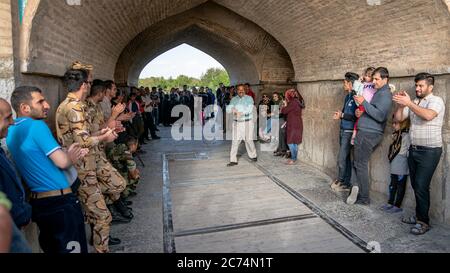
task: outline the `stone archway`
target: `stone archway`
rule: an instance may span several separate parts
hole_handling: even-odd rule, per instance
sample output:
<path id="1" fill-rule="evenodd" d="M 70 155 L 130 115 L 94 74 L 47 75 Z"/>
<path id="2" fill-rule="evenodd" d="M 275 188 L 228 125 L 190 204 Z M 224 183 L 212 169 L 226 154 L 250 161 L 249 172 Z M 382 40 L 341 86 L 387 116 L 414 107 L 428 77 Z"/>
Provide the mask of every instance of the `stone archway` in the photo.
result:
<path id="1" fill-rule="evenodd" d="M 138 59 L 138 61 L 128 66 L 128 73 L 124 72 L 123 64 L 119 62 L 115 77 L 117 84 L 122 85 L 127 83 L 130 85 L 137 85 L 139 75 L 145 66 L 155 58 L 161 54 L 181 44 L 186 43 L 202 51 L 211 56 L 221 63 L 230 75 L 230 81 L 234 84 L 241 82 L 246 82 L 259 83 L 259 77 L 258 72 L 254 64 L 248 56 L 230 43 L 222 41 L 215 34 L 206 32 L 206 31 L 196 26 L 192 26 L 183 30 L 160 38 L 160 44 L 141 47 L 138 51 L 134 51 L 137 56 L 146 56 Z M 121 73 L 124 73 L 122 77 Z"/>
<path id="2" fill-rule="evenodd" d="M 227 9 L 212 2 L 208 2 L 190 10 L 164 20 L 147 29 L 134 38 L 123 51 L 118 61 L 115 74 L 115 79 L 119 83 L 137 84 L 137 78 L 145 65 L 155 57 L 171 48 L 182 43 L 188 43 L 200 49 L 215 58 L 222 63 L 229 73 L 233 84 L 241 82 L 249 82 L 260 87 L 259 90 L 270 90 L 269 85 L 273 90 L 284 89 L 288 86 L 292 86 L 291 81 L 295 75 L 292 63 L 285 49 L 269 34 L 255 24 Z"/>
<path id="3" fill-rule="evenodd" d="M 65 96 L 60 79 L 68 65 L 75 60 L 93 64 L 95 68 L 95 77 L 109 79 L 116 75 L 119 79 L 132 80 L 142 66 L 133 57 L 145 39 L 145 35 L 155 31 L 158 24 L 172 24 L 178 32 L 171 32 L 180 43 L 183 32 L 196 31 L 209 38 L 213 34 L 227 42 L 223 44 L 226 48 L 230 43 L 251 61 L 259 80 L 266 87 L 273 83 L 278 87 L 287 82 L 287 74 L 291 75 L 305 97 L 307 108 L 304 114 L 305 136 L 301 151 L 304 158 L 331 176 L 336 174 L 336 156 L 338 145 L 334 134 L 340 127 L 328 117 L 342 106 L 343 95 L 340 80 L 346 71 L 361 72 L 367 66 L 387 66 L 391 72 L 392 82 L 402 89 L 411 88 L 414 73 L 426 71 L 437 75 L 436 93 L 445 99 L 449 108 L 450 64 L 450 34 L 449 0 L 409 0 L 381 1 L 381 5 L 368 5 L 366 1 L 357 0 L 339 1 L 305 1 L 293 0 L 271 1 L 223 0 L 176 0 L 172 1 L 154 0 L 81 0 L 82 6 L 68 6 L 64 0 L 28 0 L 30 15 L 23 27 L 18 26 L 17 1 L 7 1 L 12 7 L 14 62 L 14 79 L 17 84 L 32 84 L 41 87 L 52 100 L 53 106 Z M 432 212 L 435 218 L 450 223 L 450 182 L 448 172 L 450 164 L 450 155 L 446 152 L 442 164 L 433 181 L 434 185 Z M 387 132 L 385 140 L 374 156 L 371 174 L 372 191 L 385 193 L 387 172 L 386 153 L 389 137 Z M 218 10 L 214 19 L 204 15 L 205 11 L 213 13 Z M 449 133 L 444 133 L 445 146 L 450 143 Z M 450 128 L 447 115 L 444 131 L 448 132 Z M 170 43 L 166 40 L 167 51 Z"/>

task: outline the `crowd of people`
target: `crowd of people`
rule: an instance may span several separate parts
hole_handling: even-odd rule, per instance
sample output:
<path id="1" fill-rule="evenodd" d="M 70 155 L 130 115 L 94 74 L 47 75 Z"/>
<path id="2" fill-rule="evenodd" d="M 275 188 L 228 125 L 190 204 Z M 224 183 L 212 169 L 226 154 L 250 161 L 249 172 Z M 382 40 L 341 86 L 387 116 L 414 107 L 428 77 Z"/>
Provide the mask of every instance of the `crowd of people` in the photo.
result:
<path id="1" fill-rule="evenodd" d="M 353 72 L 346 73 L 343 85 L 346 94 L 343 109 L 334 113 L 333 119 L 341 121 L 340 125 L 339 142 L 340 146 L 337 161 L 338 177 L 331 185 L 331 189 L 338 192 L 349 192 L 346 203 L 352 205 L 357 204 L 366 206 L 370 204 L 369 162 L 371 156 L 383 139 L 387 123 L 394 106 L 392 142 L 388 152 L 388 159 L 390 163 L 391 180 L 389 186 L 389 201 L 379 209 L 388 213 L 398 213 L 403 211 L 402 205 L 406 190 L 408 175 L 415 195 L 416 205 L 415 216 L 404 216 L 401 222 L 412 225 L 411 234 L 422 235 L 430 230 L 430 186 L 433 175 L 439 163 L 442 153 L 442 130 L 445 112 L 445 105 L 442 98 L 433 95 L 435 80 L 430 73 L 420 73 L 415 76 L 416 97 L 413 101 L 406 91 L 396 92 L 395 86 L 389 83 L 390 77 L 388 69 L 384 67 L 368 67 L 361 76 Z M 285 92 L 284 98 L 278 93 L 273 93 L 271 98 L 264 93 L 259 104 L 260 110 L 258 119 L 264 119 L 268 122 L 258 130 L 260 139 L 264 142 L 270 140 L 272 110 L 274 105 L 279 106 L 280 112 L 279 118 L 280 124 L 278 147 L 273 155 L 290 157 L 286 165 L 295 165 L 298 158 L 298 144 L 302 143 L 303 124 L 302 119 L 302 111 L 305 107 L 304 101 L 298 90 L 292 89 Z M 227 113 L 233 115 L 233 140 L 230 156 L 230 167 L 238 165 L 237 153 L 240 142 L 245 141 L 248 156 L 253 161 L 257 161 L 257 153 L 252 136 L 254 123 L 253 110 L 254 99 L 248 93 L 244 85 L 238 85 L 236 94 L 230 92 L 231 102 L 225 105 Z"/>
<path id="2" fill-rule="evenodd" d="M 249 83 L 226 87 L 222 83 L 215 93 L 209 88 L 183 86 L 182 90 L 174 88 L 167 93 L 161 87 L 118 89 L 113 81 L 92 80 L 93 67 L 76 62 L 66 72 L 63 79 L 68 95 L 56 110 L 56 139 L 45 121 L 50 111 L 50 106 L 39 87 L 18 86 L 12 94 L 11 103 L 0 98 L 0 139 L 5 139 L 10 157 L 0 148 L 0 252 L 32 252 L 21 231 L 33 221 L 38 225 L 40 248 L 47 253 L 88 253 L 88 242 L 99 253 L 108 253 L 109 246 L 120 244 L 122 240 L 110 236 L 111 224 L 131 222 L 133 218 L 131 198 L 136 195 L 141 175 L 134 158 L 145 152 L 141 148 L 149 139 L 158 140 L 158 125 L 171 126 L 178 118 L 170 116 L 174 107 L 181 104 L 190 108 L 192 121 L 200 120 L 204 122 L 217 116 L 208 106 L 217 104 L 223 112 L 223 117 L 231 116 L 233 138 L 228 167 L 238 166 L 237 152 L 240 144 L 244 140 L 250 160 L 257 161 L 258 156 L 253 137 L 255 119 L 262 119 L 264 125 L 256 130 L 262 143 L 275 139 L 279 140 L 274 155 L 288 158 L 287 165 L 296 165 L 298 158 L 298 146 L 303 140 L 302 112 L 306 103 L 298 90 L 290 89 L 282 93 L 262 94 L 258 107 L 260 115 L 253 117 L 256 97 Z M 430 183 L 442 153 L 442 130 L 445 108 L 443 100 L 433 94 L 434 77 L 426 72 L 416 75 L 416 99 L 412 100 L 405 91 L 395 92 L 395 88 L 389 84 L 389 71 L 383 67 L 376 68 L 370 67 L 361 76 L 352 72 L 346 73 L 344 81 L 345 101 L 342 110 L 335 112 L 333 118 L 340 121 L 338 165 L 338 178 L 330 185 L 334 191 L 349 192 L 346 204 L 370 205 L 368 164 L 371 155 L 381 142 L 394 102 L 393 135 L 388 157 L 391 167 L 390 200 L 379 209 L 389 213 L 400 213 L 409 175 L 416 199 L 416 216 L 403 218 L 403 222 L 415 225 L 410 229 L 413 234 L 420 235 L 429 231 Z M 279 136 L 271 136 L 272 127 L 271 119 L 279 114 Z M 194 110 L 195 98 L 201 98 L 201 118 Z M 88 239 L 84 222 L 89 224 L 91 231 Z M 13 109 L 18 117 L 13 119 Z"/>
<path id="3" fill-rule="evenodd" d="M 13 236 L 9 238 L 2 235 L 0 250 L 7 252 L 7 240 L 10 252 L 31 252 L 28 244 L 20 231 L 33 222 L 39 227 L 39 244 L 44 253 L 88 253 L 88 242 L 98 254 L 109 252 L 109 246 L 120 244 L 122 240 L 110 236 L 111 223 L 129 223 L 133 218 L 131 197 L 135 196 L 140 177 L 140 173 L 134 158 L 140 153 L 146 153 L 140 148 L 149 137 L 149 131 L 153 139 L 160 139 L 156 134 L 157 130 L 153 107 L 156 103 L 150 92 L 133 87 L 129 94 L 118 90 L 113 81 L 92 80 L 93 67 L 76 62 L 65 74 L 63 79 L 68 95 L 56 110 L 56 139 L 45 121 L 50 111 L 50 106 L 40 88 L 29 86 L 18 86 L 12 94 L 10 105 L 5 99 L 0 99 L 1 132 L 0 138 L 5 139 L 11 158 L 0 148 L 1 181 L 0 186 L 0 214 L 1 220 L 0 228 L 11 229 Z M 88 239 L 85 228 L 85 221 L 90 225 L 91 232 Z M 12 108 L 18 117 L 13 121 Z"/>
<path id="4" fill-rule="evenodd" d="M 398 213 L 403 211 L 402 205 L 406 190 L 408 175 L 415 195 L 416 205 L 416 215 L 403 217 L 402 222 L 413 225 L 410 232 L 415 235 L 422 235 L 430 230 L 429 210 L 430 206 L 430 186 L 432 178 L 441 158 L 443 141 L 442 136 L 442 129 L 445 112 L 445 106 L 443 99 L 433 94 L 435 79 L 430 73 L 420 73 L 415 76 L 416 97 L 413 101 L 406 91 L 396 92 L 395 86 L 389 84 L 389 69 L 382 67 L 377 68 L 369 67 L 364 72 L 362 77 L 352 72 L 345 73 L 344 88 L 346 95 L 342 110 L 335 112 L 333 119 L 341 120 L 339 137 L 340 143 L 338 158 L 338 177 L 331 185 L 332 190 L 340 192 L 350 192 L 345 203 L 350 204 L 370 205 L 370 189 L 368 165 L 372 154 L 382 141 L 390 114 L 394 105 L 392 141 L 388 153 L 388 158 L 390 165 L 391 180 L 389 186 L 389 201 L 379 209 L 387 213 Z"/>

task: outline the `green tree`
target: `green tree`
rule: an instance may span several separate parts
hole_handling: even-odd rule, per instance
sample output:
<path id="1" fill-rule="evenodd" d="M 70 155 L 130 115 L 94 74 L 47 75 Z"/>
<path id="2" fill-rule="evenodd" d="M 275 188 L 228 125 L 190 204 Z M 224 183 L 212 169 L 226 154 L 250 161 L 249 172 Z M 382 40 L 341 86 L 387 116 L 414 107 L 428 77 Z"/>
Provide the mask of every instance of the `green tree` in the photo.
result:
<path id="1" fill-rule="evenodd" d="M 228 74 L 224 69 L 216 68 L 210 68 L 198 79 L 193 77 L 189 77 L 185 75 L 181 75 L 174 79 L 170 76 L 168 80 L 163 77 L 152 77 L 139 80 L 139 86 L 150 87 L 161 87 L 168 91 L 172 88 L 182 88 L 184 84 L 190 87 L 195 86 L 197 87 L 202 86 L 206 86 L 214 90 L 216 88 L 219 86 L 219 83 L 223 83 L 226 85 L 230 85 L 230 80 Z"/>
<path id="2" fill-rule="evenodd" d="M 224 70 L 219 68 L 209 68 L 201 77 L 201 79 L 202 85 L 207 86 L 213 89 L 218 87 L 220 83 L 224 83 L 225 85 L 229 85 L 230 81 L 228 73 Z"/>

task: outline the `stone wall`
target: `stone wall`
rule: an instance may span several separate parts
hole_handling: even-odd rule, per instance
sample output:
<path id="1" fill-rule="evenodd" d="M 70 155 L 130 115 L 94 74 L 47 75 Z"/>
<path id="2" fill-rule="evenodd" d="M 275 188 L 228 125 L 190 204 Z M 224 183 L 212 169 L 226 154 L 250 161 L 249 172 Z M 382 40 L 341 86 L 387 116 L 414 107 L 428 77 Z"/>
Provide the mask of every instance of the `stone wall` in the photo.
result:
<path id="1" fill-rule="evenodd" d="M 13 50 L 12 24 L 10 0 L 0 0 L 0 97 L 9 100 L 10 95 L 14 88 L 14 73 Z"/>
<path id="2" fill-rule="evenodd" d="M 252 22 L 223 7 L 212 2 L 208 2 L 188 11 L 166 19 L 150 27 L 132 40 L 124 50 L 118 61 L 115 79 L 120 82 L 128 82 L 135 85 L 140 73 L 143 69 L 152 59 L 165 52 L 167 47 L 184 43 L 188 43 L 209 54 L 223 64 L 229 73 L 233 83 L 242 82 L 249 82 L 257 84 L 262 81 L 286 83 L 288 78 L 292 80 L 295 76 L 291 60 L 285 49 L 269 34 Z"/>
<path id="3" fill-rule="evenodd" d="M 243 55 L 223 54 L 222 58 L 226 59 L 251 61 L 260 80 L 265 82 L 262 92 L 287 90 L 287 75 L 295 71 L 294 81 L 298 82 L 307 103 L 305 114 L 305 141 L 301 148 L 302 156 L 332 176 L 336 175 L 337 140 L 338 124 L 331 119 L 332 113 L 342 107 L 343 97 L 341 78 L 348 71 L 361 71 L 369 65 L 388 67 L 393 77 L 392 82 L 399 87 L 412 88 L 413 82 L 411 77 L 418 72 L 426 71 L 437 75 L 436 94 L 443 96 L 448 106 L 450 62 L 450 15 L 447 0 L 383 0 L 380 5 L 369 5 L 364 0 L 312 0 L 308 1 L 286 0 L 249 1 L 245 0 L 215 0 L 203 6 L 204 0 L 148 1 L 138 0 L 81 0 L 82 7 L 68 6 L 64 0 L 28 0 L 30 6 L 36 5 L 35 16 L 29 18 L 21 30 L 18 24 L 16 0 L 0 0 L 0 37 L 0 91 L 2 96 L 9 96 L 15 84 L 32 84 L 42 88 L 54 109 L 65 94 L 59 78 L 72 61 L 77 60 L 93 64 L 96 68 L 94 77 L 107 79 L 114 76 L 120 58 L 127 54 L 126 59 L 133 56 L 139 47 L 138 43 L 132 43 L 135 38 L 145 42 L 145 36 L 138 36 L 171 16 L 176 22 L 179 14 L 179 31 L 195 25 L 199 30 L 194 34 L 207 33 L 202 39 L 209 38 L 208 30 L 228 39 Z M 448 162 L 447 146 L 449 142 L 448 128 L 450 120 L 447 113 L 444 135 L 446 145 L 441 165 L 434 178 L 432 188 L 432 214 L 434 219 L 450 223 L 450 201 L 447 178 Z M 371 164 L 372 191 L 386 194 L 388 172 L 386 154 L 389 143 L 388 129 L 385 140 L 373 156 Z M 181 31 L 162 46 L 156 37 L 153 54 L 161 53 L 180 42 L 179 37 L 190 33 Z M 193 15 L 192 8 L 200 12 L 207 10 L 223 10 L 215 18 L 196 16 L 192 21 L 184 20 L 183 14 Z M 11 54 L 10 25 L 13 25 L 14 75 L 11 69 L 13 64 Z M 245 39 L 234 40 L 234 34 L 242 30 Z M 29 40 L 20 38 L 20 32 L 31 32 Z M 137 62 L 126 61 L 123 72 Z M 407 204 L 412 205 L 411 190 L 409 190 Z M 13 13 L 12 24 L 9 24 L 9 12 Z M 233 23 L 230 18 L 246 18 Z M 134 70 L 139 71 L 141 65 L 136 65 Z M 54 122 L 52 116 L 49 122 L 52 127 Z M 228 34 L 219 30 L 232 30 Z M 13 6 L 8 12 L 9 2 Z M 254 68 L 247 67 L 248 72 Z"/>

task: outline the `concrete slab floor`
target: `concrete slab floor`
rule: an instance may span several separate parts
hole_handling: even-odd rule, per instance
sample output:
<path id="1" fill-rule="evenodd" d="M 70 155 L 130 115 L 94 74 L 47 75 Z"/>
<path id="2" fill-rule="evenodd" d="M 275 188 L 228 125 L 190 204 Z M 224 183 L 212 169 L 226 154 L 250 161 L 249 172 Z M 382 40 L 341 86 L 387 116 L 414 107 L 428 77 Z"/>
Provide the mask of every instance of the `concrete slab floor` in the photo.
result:
<path id="1" fill-rule="evenodd" d="M 403 214 L 390 215 L 377 209 L 386 201 L 381 195 L 371 195 L 372 203 L 369 207 L 359 205 L 351 206 L 344 203 L 346 195 L 333 192 L 329 187 L 332 179 L 312 166 L 302 162 L 295 166 L 287 166 L 283 164 L 285 160 L 272 156 L 272 152 L 259 152 L 257 165 L 299 193 L 317 206 L 330 217 L 365 241 L 377 241 L 381 247 L 381 252 L 389 253 L 444 252 L 450 252 L 450 227 L 433 223 L 432 230 L 423 236 L 416 236 L 409 234 L 410 225 L 402 224 L 400 220 Z M 231 143 L 227 141 L 186 141 L 182 142 L 174 141 L 170 136 L 170 128 L 160 128 L 162 140 L 154 140 L 143 146 L 147 154 L 141 156 L 146 166 L 144 168 L 138 163 L 141 170 L 141 182 L 138 188 L 138 195 L 132 198 L 134 218 L 131 223 L 123 225 L 113 225 L 111 233 L 114 237 L 119 237 L 122 241 L 121 245 L 112 247 L 111 251 L 117 253 L 163 253 L 163 203 L 162 154 L 167 153 L 190 153 L 194 152 L 207 154 L 211 160 L 228 158 Z M 239 160 L 244 164 L 248 164 L 246 153 Z M 414 213 L 411 211 L 405 211 L 408 215 Z M 207 169 L 207 160 L 203 162 Z"/>

